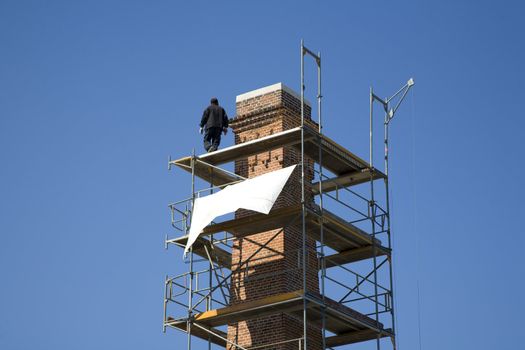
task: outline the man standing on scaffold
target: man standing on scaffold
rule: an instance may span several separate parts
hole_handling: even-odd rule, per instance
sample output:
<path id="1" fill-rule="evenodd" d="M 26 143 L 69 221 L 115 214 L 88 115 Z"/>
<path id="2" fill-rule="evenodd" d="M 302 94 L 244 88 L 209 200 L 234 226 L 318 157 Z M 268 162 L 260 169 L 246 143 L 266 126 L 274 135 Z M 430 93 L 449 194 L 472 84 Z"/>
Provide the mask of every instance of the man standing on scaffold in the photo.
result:
<path id="1" fill-rule="evenodd" d="M 212 152 L 217 150 L 220 144 L 222 131 L 226 136 L 229 123 L 228 117 L 224 109 L 219 104 L 217 98 L 213 97 L 210 102 L 210 104 L 204 111 L 201 119 L 199 132 L 204 135 L 204 147 L 207 152 Z"/>

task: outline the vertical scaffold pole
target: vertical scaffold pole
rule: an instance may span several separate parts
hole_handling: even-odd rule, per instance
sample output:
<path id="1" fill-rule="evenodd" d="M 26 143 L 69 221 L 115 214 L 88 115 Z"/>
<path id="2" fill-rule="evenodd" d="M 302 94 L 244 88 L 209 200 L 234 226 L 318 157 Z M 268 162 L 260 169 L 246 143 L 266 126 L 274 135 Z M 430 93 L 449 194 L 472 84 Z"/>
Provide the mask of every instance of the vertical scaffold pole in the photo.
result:
<path id="1" fill-rule="evenodd" d="M 387 234 L 388 246 L 390 253 L 389 260 L 390 298 L 390 309 L 392 328 L 392 332 L 395 336 L 396 332 L 395 323 L 395 311 L 394 296 L 393 273 L 392 241 L 391 236 L 390 204 L 389 183 L 389 166 L 388 162 L 389 152 L 389 118 L 388 113 L 385 113 L 384 130 L 384 153 L 385 177 L 384 181 L 386 194 L 385 193 L 386 205 L 386 216 Z M 394 349 L 397 349 L 396 343 L 396 339 L 394 336 L 393 345 Z"/>
<path id="2" fill-rule="evenodd" d="M 304 169 L 304 163 L 305 159 L 304 154 L 304 130 L 305 126 L 304 115 L 304 94 L 305 90 L 304 75 L 304 58 L 307 54 L 316 60 L 317 68 L 317 99 L 318 130 L 319 134 L 317 137 L 319 162 L 319 186 L 320 202 L 319 207 L 320 209 L 319 214 L 321 218 L 320 223 L 320 240 L 321 246 L 320 250 L 321 278 L 321 295 L 324 302 L 325 298 L 325 273 L 324 250 L 323 204 L 322 182 L 323 180 L 322 145 L 322 106 L 321 101 L 322 97 L 321 88 L 321 56 L 320 51 L 316 54 L 304 46 L 304 42 L 302 39 L 301 44 L 301 151 L 302 177 L 301 181 L 302 193 L 303 238 L 303 289 L 306 297 L 307 280 L 306 275 L 306 256 L 307 252 L 306 245 L 306 230 L 305 213 L 306 209 Z M 322 338 L 323 350 L 325 347 L 325 308 L 323 304 L 322 309 Z M 306 342 L 306 298 L 304 298 L 304 338 Z M 315 243 L 315 252 L 317 258 L 317 246 Z M 315 163 L 312 168 L 315 174 Z"/>
<path id="3" fill-rule="evenodd" d="M 374 291 L 375 313 L 375 318 L 376 322 L 379 322 L 379 313 L 377 279 L 377 256 L 375 240 L 375 204 L 374 185 L 373 144 L 373 105 L 374 99 L 373 90 L 371 86 L 370 91 L 370 107 L 369 124 L 370 132 L 369 136 L 370 140 L 369 148 L 370 154 L 369 158 L 370 164 L 370 193 L 369 214 L 371 218 L 372 239 L 374 282 Z M 380 333 L 376 340 L 376 345 L 377 349 L 380 349 Z"/>
<path id="4" fill-rule="evenodd" d="M 321 280 L 321 295 L 324 305 L 325 298 L 325 287 L 326 265 L 324 249 L 324 221 L 323 190 L 322 186 L 323 180 L 323 169 L 322 146 L 322 108 L 321 75 L 321 54 L 319 51 L 316 59 L 317 63 L 318 82 L 317 93 L 318 121 L 318 130 L 320 137 L 318 146 L 319 158 L 319 203 L 321 219 L 320 222 L 320 246 Z M 322 311 L 322 350 L 326 349 L 326 312 L 325 307 L 323 304 Z"/>
<path id="5" fill-rule="evenodd" d="M 191 340 L 192 312 L 193 304 L 192 306 L 193 294 L 193 249 L 194 248 L 190 247 L 190 259 L 189 284 L 188 307 L 187 332 L 188 337 L 187 342 L 187 350 L 191 350 Z M 192 189 L 192 211 L 194 210 L 195 194 L 195 148 L 192 152 L 191 163 L 191 167 Z"/>
<path id="6" fill-rule="evenodd" d="M 208 296 L 206 306 L 206 311 L 210 311 L 212 308 L 212 299 L 213 301 L 212 294 L 212 286 L 213 282 L 212 275 L 213 264 L 211 260 L 209 261 L 208 284 Z M 210 195 L 214 193 L 213 176 L 214 173 L 213 168 L 210 171 Z M 208 350 L 211 350 L 212 348 L 211 336 L 209 334 L 208 336 Z M 210 236 L 210 248 L 212 248 L 213 248 L 214 240 L 214 236 L 212 233 Z M 211 249 L 210 249 L 210 253 L 211 253 Z"/>
<path id="7" fill-rule="evenodd" d="M 304 176 L 305 178 L 304 159 L 304 88 L 305 90 L 304 81 L 304 40 L 301 40 L 301 197 L 302 219 L 302 250 L 303 294 L 303 349 L 307 350 L 307 315 L 306 294 L 307 290 L 306 275 L 306 241 L 305 202 L 305 183 Z"/>

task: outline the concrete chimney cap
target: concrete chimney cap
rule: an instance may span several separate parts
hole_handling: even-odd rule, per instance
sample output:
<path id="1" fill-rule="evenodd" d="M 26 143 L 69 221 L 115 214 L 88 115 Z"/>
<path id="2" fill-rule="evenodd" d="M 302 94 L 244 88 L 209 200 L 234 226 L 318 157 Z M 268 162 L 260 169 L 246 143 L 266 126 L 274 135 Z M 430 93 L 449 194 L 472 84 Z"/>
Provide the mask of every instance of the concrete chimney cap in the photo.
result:
<path id="1" fill-rule="evenodd" d="M 301 98 L 299 93 L 298 93 L 281 82 L 254 90 L 236 96 L 236 103 L 252 98 L 266 94 L 276 91 L 281 90 L 285 91 L 293 96 L 299 100 Z M 311 102 L 305 99 L 305 104 L 311 106 Z"/>

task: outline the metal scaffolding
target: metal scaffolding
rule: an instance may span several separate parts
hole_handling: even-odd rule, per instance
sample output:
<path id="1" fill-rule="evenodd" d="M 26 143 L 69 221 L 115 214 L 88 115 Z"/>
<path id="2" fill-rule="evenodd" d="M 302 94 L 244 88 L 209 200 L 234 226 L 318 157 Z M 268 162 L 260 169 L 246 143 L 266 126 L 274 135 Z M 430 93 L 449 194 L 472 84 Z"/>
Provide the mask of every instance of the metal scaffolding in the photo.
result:
<path id="1" fill-rule="evenodd" d="M 396 350 L 391 231 L 388 174 L 388 157 L 389 125 L 401 103 L 414 83 L 412 78 L 390 98 L 381 99 L 370 90 L 370 149 L 369 162 L 365 161 L 324 135 L 322 127 L 321 54 L 308 50 L 301 41 L 301 123 L 299 127 L 198 156 L 193 152 L 191 156 L 168 161 L 169 169 L 175 166 L 191 173 L 191 196 L 169 205 L 172 227 L 177 233 L 174 238 L 166 236 L 165 246 L 185 246 L 195 199 L 246 179 L 226 168 L 234 161 L 278 148 L 289 147 L 300 153 L 301 187 L 301 204 L 272 210 L 268 215 L 260 214 L 214 222 L 206 228 L 192 247 L 187 258 L 188 271 L 175 276 L 165 276 L 163 329 L 173 328 L 187 333 L 187 349 L 191 350 L 193 336 L 205 340 L 210 350 L 214 346 L 249 350 L 228 338 L 225 328 L 228 324 L 278 313 L 288 314 L 302 320 L 302 336 L 270 344 L 257 344 L 248 349 L 267 349 L 292 342 L 300 349 L 309 349 L 308 325 L 319 327 L 322 337 L 322 350 L 368 341 L 375 341 L 377 349 L 387 346 Z M 230 304 L 232 294 L 243 281 L 232 276 L 245 273 L 253 259 L 287 227 L 299 224 L 303 233 L 301 249 L 281 252 L 296 257 L 297 265 L 277 273 L 302 272 L 302 289 L 235 305 Z M 304 62 L 306 56 L 313 58 L 317 66 L 317 131 L 305 122 L 305 81 Z M 239 263 L 232 263 L 233 240 L 271 230 L 278 230 L 250 256 Z M 373 102 L 381 103 L 384 110 L 384 171 L 374 168 Z M 307 277 L 307 239 L 314 239 L 319 271 L 319 292 L 308 290 Z M 314 163 L 314 183 L 305 182 L 305 164 L 308 160 Z M 314 203 L 307 203 L 305 190 L 314 194 Z"/>

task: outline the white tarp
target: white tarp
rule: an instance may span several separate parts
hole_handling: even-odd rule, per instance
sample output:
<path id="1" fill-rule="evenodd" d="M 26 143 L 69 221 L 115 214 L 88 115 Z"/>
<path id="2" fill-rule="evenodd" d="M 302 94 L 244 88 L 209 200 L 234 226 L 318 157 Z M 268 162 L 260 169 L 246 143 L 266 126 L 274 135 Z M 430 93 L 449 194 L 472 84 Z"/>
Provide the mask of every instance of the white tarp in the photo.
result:
<path id="1" fill-rule="evenodd" d="M 196 199 L 194 204 L 189 235 L 184 252 L 184 258 L 190 248 L 204 228 L 213 221 L 216 217 L 234 212 L 241 208 L 256 211 L 261 213 L 268 214 L 291 174 L 297 165 L 294 165 L 289 167 L 255 177 L 227 187 L 217 193 Z"/>

